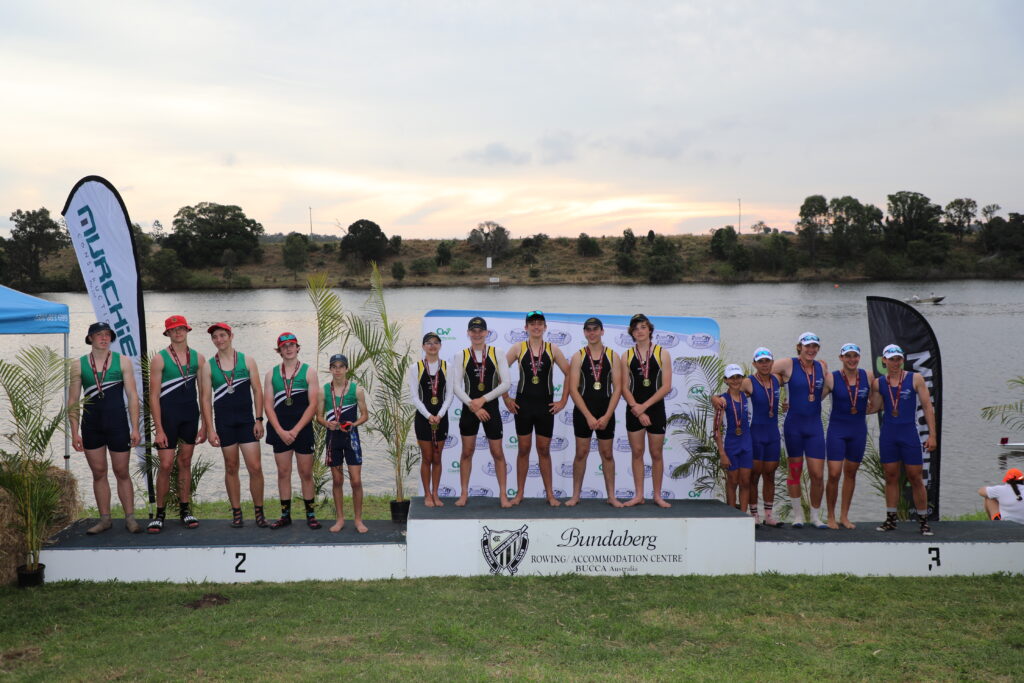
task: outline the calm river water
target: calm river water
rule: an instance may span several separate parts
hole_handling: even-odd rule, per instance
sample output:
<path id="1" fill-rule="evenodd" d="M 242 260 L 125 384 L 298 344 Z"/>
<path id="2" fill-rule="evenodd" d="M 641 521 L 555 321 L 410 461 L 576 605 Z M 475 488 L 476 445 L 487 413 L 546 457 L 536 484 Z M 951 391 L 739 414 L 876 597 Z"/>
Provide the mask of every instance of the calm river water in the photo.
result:
<path id="1" fill-rule="evenodd" d="M 829 284 L 763 284 L 729 285 L 693 284 L 667 286 L 447 287 L 396 289 L 386 293 L 390 314 L 402 323 L 406 336 L 418 344 L 421 315 L 432 308 L 569 312 L 593 314 L 629 314 L 640 310 L 649 314 L 707 316 L 719 321 L 727 361 L 748 362 L 753 349 L 761 344 L 773 348 L 778 358 L 790 354 L 798 334 L 809 329 L 823 338 L 822 357 L 832 363 L 842 342 L 853 341 L 868 347 L 865 295 L 878 295 L 902 299 L 933 293 L 947 297 L 942 305 L 921 307 L 939 338 L 944 362 L 945 399 L 941 480 L 941 503 L 943 516 L 972 512 L 980 507 L 975 490 L 985 482 L 997 482 L 1008 466 L 1024 466 L 1020 456 L 1002 456 L 996 443 L 1008 430 L 979 418 L 980 406 L 1019 399 L 1006 385 L 1007 378 L 1024 373 L 1024 287 L 1020 283 L 996 281 L 952 281 L 915 285 L 911 283 Z M 305 345 L 303 358 L 309 362 L 315 338 L 315 317 L 304 290 L 224 291 L 145 294 L 151 352 L 160 347 L 163 318 L 177 312 L 186 315 L 194 328 L 192 343 L 208 356 L 214 351 L 204 330 L 212 322 L 226 320 L 235 327 L 236 347 L 254 357 L 263 373 L 278 359 L 272 348 L 277 333 L 292 330 Z M 72 329 L 69 352 L 76 357 L 88 351 L 82 339 L 93 314 L 86 294 L 54 293 L 44 297 L 70 305 Z M 393 479 L 386 460 L 374 457 L 371 448 L 364 463 L 364 481 L 370 493 L 390 493 Z M 216 463 L 200 486 L 200 499 L 224 498 L 219 452 L 204 444 L 196 451 Z M 852 511 L 855 519 L 878 519 L 882 503 L 862 477 Z M 83 456 L 75 454 L 71 461 L 87 505 L 92 503 L 90 477 Z M 60 350 L 60 337 L 6 338 L 4 358 L 11 358 L 18 347 L 33 343 L 48 343 Z M 275 499 L 273 453 L 264 444 L 263 457 L 269 502 Z M 346 309 L 360 308 L 367 295 L 363 290 L 338 290 Z M 412 490 L 418 490 L 418 474 L 414 473 Z"/>

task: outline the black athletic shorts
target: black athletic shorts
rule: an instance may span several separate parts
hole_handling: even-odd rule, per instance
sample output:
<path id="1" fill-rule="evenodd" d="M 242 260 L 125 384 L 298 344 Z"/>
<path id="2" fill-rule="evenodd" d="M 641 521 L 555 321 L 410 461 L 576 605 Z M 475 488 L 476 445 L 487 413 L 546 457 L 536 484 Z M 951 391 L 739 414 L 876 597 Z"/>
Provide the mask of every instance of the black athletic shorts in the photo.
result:
<path id="1" fill-rule="evenodd" d="M 275 454 L 293 450 L 299 454 L 312 454 L 314 447 L 314 434 L 311 422 L 305 426 L 299 433 L 294 441 L 290 444 L 284 444 L 274 428 L 270 426 L 267 431 L 267 443 L 271 445 Z"/>
<path id="2" fill-rule="evenodd" d="M 516 435 L 521 436 L 529 435 L 535 431 L 537 436 L 551 438 L 553 434 L 554 416 L 550 411 L 549 404 L 537 402 L 520 403 L 515 419 Z"/>
<path id="3" fill-rule="evenodd" d="M 162 407 L 161 418 L 161 425 L 167 440 L 167 449 L 175 449 L 179 441 L 189 445 L 195 445 L 198 431 L 199 419 L 198 406 L 171 406 Z"/>
<path id="4" fill-rule="evenodd" d="M 498 400 L 496 399 L 488 403 L 484 404 L 483 408 L 489 413 L 490 419 L 483 425 L 486 437 L 490 440 L 501 440 L 503 436 L 503 428 Z M 469 410 L 467 406 L 463 406 L 459 424 L 460 436 L 475 436 L 479 433 L 480 420 Z"/>
<path id="5" fill-rule="evenodd" d="M 117 453 L 130 451 L 130 432 L 126 423 L 125 427 L 121 429 L 95 430 L 86 428 L 81 428 L 81 436 L 84 448 L 90 450 L 106 447 L 108 451 Z"/>
<path id="6" fill-rule="evenodd" d="M 600 430 L 591 430 L 583 413 L 578 408 L 574 407 L 573 412 L 573 425 L 575 436 L 578 438 L 590 439 L 595 433 L 599 440 L 609 440 L 614 437 L 615 425 L 615 417 L 613 414 L 604 429 Z M 599 411 L 602 416 L 604 411 Z"/>
<path id="7" fill-rule="evenodd" d="M 447 438 L 449 430 L 449 420 L 447 414 L 440 421 L 437 426 L 436 432 L 431 430 L 431 426 L 427 419 L 417 412 L 414 419 L 414 429 L 417 440 L 426 442 L 435 441 L 443 445 L 444 442 Z"/>
<path id="8" fill-rule="evenodd" d="M 640 422 L 638 418 L 627 408 L 626 419 L 626 426 L 627 432 L 634 432 L 646 429 L 647 433 L 652 434 L 665 434 L 667 421 L 664 401 L 662 400 L 653 405 L 646 411 L 646 415 L 651 419 L 651 425 L 645 428 Z"/>
<path id="9" fill-rule="evenodd" d="M 215 419 L 215 426 L 220 442 L 221 447 L 238 445 L 256 442 L 257 440 L 254 434 L 255 421 L 251 419 L 248 423 L 243 422 L 239 423 L 222 424 Z"/>

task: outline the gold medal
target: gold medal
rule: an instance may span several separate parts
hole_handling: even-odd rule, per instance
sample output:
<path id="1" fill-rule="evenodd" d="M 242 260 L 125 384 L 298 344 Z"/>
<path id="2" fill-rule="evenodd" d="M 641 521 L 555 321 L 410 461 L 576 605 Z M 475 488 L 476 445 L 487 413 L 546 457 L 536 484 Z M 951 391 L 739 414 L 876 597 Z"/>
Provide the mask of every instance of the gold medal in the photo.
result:
<path id="1" fill-rule="evenodd" d="M 893 417 L 899 417 L 899 412 L 898 408 L 894 408 L 891 413 Z"/>
<path id="2" fill-rule="evenodd" d="M 534 375 L 531 379 L 532 384 L 536 385 L 540 383 L 540 378 L 536 375 Z"/>
<path id="3" fill-rule="evenodd" d="M 438 405 L 439 401 L 438 397 L 436 396 L 432 396 L 430 400 L 432 406 L 433 405 Z"/>
<path id="4" fill-rule="evenodd" d="M 642 382 L 643 387 L 647 387 L 651 386 L 651 380 L 648 378 L 644 378 Z"/>
<path id="5" fill-rule="evenodd" d="M 741 436 L 743 432 L 741 427 L 736 427 L 735 432 L 736 436 Z"/>
<path id="6" fill-rule="evenodd" d="M 294 401 L 291 397 L 287 397 L 284 402 L 286 406 L 290 406 L 293 405 Z"/>
<path id="7" fill-rule="evenodd" d="M 603 384 L 599 381 L 593 382 L 593 386 L 594 390 L 601 390 Z"/>
<path id="8" fill-rule="evenodd" d="M 477 385 L 477 389 L 480 391 L 484 391 L 485 389 L 485 384 L 482 382 L 481 382 Z"/>

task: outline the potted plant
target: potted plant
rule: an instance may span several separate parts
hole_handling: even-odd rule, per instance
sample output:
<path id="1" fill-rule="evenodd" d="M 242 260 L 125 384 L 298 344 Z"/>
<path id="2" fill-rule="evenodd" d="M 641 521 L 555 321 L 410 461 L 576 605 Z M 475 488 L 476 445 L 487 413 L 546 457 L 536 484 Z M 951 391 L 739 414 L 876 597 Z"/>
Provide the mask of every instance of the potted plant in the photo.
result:
<path id="1" fill-rule="evenodd" d="M 45 566 L 39 560 L 41 548 L 48 535 L 48 530 L 61 506 L 62 487 L 57 479 L 51 475 L 49 462 L 19 454 L 0 451 L 0 487 L 8 493 L 15 516 L 15 529 L 23 535 L 27 561 L 16 568 L 19 587 L 37 586 L 43 583 Z"/>

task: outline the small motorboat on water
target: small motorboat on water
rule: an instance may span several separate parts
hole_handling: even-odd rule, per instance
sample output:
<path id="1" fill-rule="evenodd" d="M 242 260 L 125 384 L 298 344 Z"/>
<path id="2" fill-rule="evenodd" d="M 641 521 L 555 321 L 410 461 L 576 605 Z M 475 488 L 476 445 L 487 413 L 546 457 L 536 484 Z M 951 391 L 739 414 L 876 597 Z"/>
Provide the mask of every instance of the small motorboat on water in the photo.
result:
<path id="1" fill-rule="evenodd" d="M 904 300 L 905 303 L 912 304 L 939 304 L 946 298 L 943 296 L 938 296 L 920 297 L 914 294 L 910 299 Z"/>
<path id="2" fill-rule="evenodd" d="M 1004 451 L 1017 452 L 1024 452 L 1024 442 L 1011 442 L 1007 436 L 1000 439 L 1000 446 Z"/>

